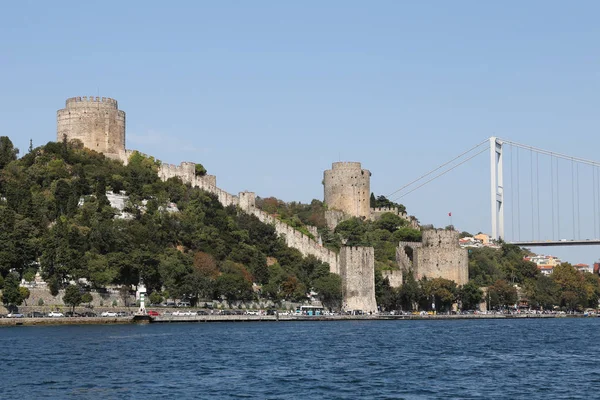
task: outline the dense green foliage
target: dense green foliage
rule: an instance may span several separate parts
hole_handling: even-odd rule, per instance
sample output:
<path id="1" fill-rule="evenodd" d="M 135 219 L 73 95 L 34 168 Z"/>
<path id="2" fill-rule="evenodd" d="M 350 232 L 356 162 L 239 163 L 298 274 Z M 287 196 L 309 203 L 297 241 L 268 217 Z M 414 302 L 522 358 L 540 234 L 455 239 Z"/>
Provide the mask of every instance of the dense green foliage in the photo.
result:
<path id="1" fill-rule="evenodd" d="M 235 300 L 250 300 L 254 298 L 253 282 L 263 286 L 263 295 L 277 301 L 285 299 L 304 300 L 307 293 L 329 268 L 312 257 L 304 259 L 298 251 L 287 247 L 271 227 L 232 207 L 224 208 L 214 195 L 183 184 L 179 179 L 159 180 L 157 173 L 159 162 L 135 152 L 126 166 L 85 148 L 78 142 L 49 143 L 31 151 L 18 160 L 8 138 L 1 138 L 2 162 L 0 172 L 0 262 L 0 276 L 9 280 L 9 272 L 14 271 L 17 278 L 34 274 L 39 269 L 54 295 L 69 282 L 85 278 L 91 287 L 105 287 L 109 285 L 137 285 L 142 278 L 154 299 L 167 298 L 211 299 L 215 296 Z M 125 209 L 129 218 L 116 218 L 120 212 L 110 207 L 106 194 L 109 189 L 115 192 L 125 191 L 130 198 Z M 166 204 L 173 201 L 181 212 L 166 212 Z M 267 267 L 267 256 L 275 259 L 275 264 Z M 6 299 L 15 304 L 18 299 Z"/>
<path id="2" fill-rule="evenodd" d="M 72 310 L 74 313 L 75 308 L 83 302 L 83 297 L 79 287 L 75 285 L 68 285 L 65 290 L 65 295 L 63 296 L 63 300 L 64 304 L 72 306 Z"/>
<path id="3" fill-rule="evenodd" d="M 529 306 L 536 308 L 551 309 L 555 307 L 572 310 L 598 307 L 598 300 L 600 296 L 600 278 L 596 275 L 580 272 L 567 263 L 556 266 L 550 276 L 542 275 L 535 264 L 524 259 L 530 252 L 513 245 L 503 243 L 499 250 L 491 248 L 475 248 L 469 250 L 469 277 L 476 285 L 489 287 L 489 295 L 486 299 L 491 307 L 496 308 L 506 307 L 516 304 L 518 300 L 523 300 Z M 519 294 L 515 285 L 522 289 Z"/>
<path id="4" fill-rule="evenodd" d="M 406 209 L 404 205 L 391 201 L 382 195 L 376 197 L 374 193 L 371 193 L 370 198 L 370 208 L 397 208 L 401 212 L 406 212 Z"/>

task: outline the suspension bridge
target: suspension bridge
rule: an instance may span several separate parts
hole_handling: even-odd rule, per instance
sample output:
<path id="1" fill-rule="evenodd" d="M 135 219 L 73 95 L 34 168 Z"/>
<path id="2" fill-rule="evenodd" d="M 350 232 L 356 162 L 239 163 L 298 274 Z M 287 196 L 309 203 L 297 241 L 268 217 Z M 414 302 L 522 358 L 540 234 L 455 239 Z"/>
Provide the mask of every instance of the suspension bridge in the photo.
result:
<path id="1" fill-rule="evenodd" d="M 522 246 L 534 247 L 543 246 L 567 246 L 600 245 L 600 162 L 585 159 L 539 148 L 496 137 L 490 137 L 405 185 L 387 196 L 391 201 L 397 201 L 436 180 L 482 154 L 489 153 L 490 176 L 489 182 L 490 216 L 491 238 Z"/>

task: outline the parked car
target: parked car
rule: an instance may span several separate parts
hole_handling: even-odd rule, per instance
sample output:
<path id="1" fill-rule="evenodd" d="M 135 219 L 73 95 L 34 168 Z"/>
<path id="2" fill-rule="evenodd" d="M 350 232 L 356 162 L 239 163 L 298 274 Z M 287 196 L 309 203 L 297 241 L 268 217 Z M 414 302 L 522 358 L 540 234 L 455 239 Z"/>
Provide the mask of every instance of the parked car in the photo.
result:
<path id="1" fill-rule="evenodd" d="M 97 314 L 89 311 L 85 311 L 87 312 L 82 313 L 81 316 L 86 317 L 97 317 Z"/>
<path id="2" fill-rule="evenodd" d="M 16 312 L 14 313 L 9 313 L 7 316 L 7 318 L 24 318 L 24 315 L 20 313 Z"/>
<path id="3" fill-rule="evenodd" d="M 115 316 L 119 317 L 123 317 L 129 315 L 126 312 L 120 311 L 116 313 L 117 315 Z"/>
<path id="4" fill-rule="evenodd" d="M 196 312 L 188 311 L 174 311 L 172 315 L 177 316 L 193 316 L 197 315 Z"/>
<path id="5" fill-rule="evenodd" d="M 102 312 L 101 316 L 104 317 L 117 317 L 117 313 L 116 312 L 106 311 L 104 312 Z"/>
<path id="6" fill-rule="evenodd" d="M 156 311 L 152 310 L 148 310 L 147 313 L 147 315 L 155 317 L 153 316 L 159 316 L 160 314 Z"/>
<path id="7" fill-rule="evenodd" d="M 187 301 L 182 301 L 177 304 L 177 307 L 191 307 L 191 303 Z"/>
<path id="8" fill-rule="evenodd" d="M 80 317 L 83 315 L 81 314 L 76 312 L 72 312 L 70 311 L 64 314 L 66 315 L 64 316 L 69 317 Z"/>
<path id="9" fill-rule="evenodd" d="M 64 314 L 60 312 L 49 312 L 48 315 L 48 317 L 64 317 Z"/>
<path id="10" fill-rule="evenodd" d="M 29 317 L 36 318 L 41 318 L 45 316 L 43 313 L 37 312 L 34 311 L 29 314 Z"/>

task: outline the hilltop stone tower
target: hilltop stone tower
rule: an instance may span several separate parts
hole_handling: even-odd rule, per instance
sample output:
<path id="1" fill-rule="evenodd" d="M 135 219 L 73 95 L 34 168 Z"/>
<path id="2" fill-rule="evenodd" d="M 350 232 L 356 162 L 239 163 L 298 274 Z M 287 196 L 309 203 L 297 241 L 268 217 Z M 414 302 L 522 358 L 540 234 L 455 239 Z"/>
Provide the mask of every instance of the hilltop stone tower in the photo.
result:
<path id="1" fill-rule="evenodd" d="M 374 264 L 374 248 L 370 247 L 342 247 L 339 254 L 340 266 L 340 274 L 342 279 L 343 295 L 343 308 L 345 311 L 354 310 L 361 310 L 366 313 L 371 312 L 377 312 L 377 307 L 375 295 Z"/>
<path id="2" fill-rule="evenodd" d="M 341 211 L 350 216 L 368 218 L 370 217 L 370 178 L 371 174 L 368 170 L 362 169 L 360 162 L 336 162 L 332 164 L 332 169 L 324 171 L 324 201 L 331 209 Z"/>
<path id="3" fill-rule="evenodd" d="M 398 265 L 405 270 L 413 269 L 415 279 L 419 280 L 425 276 L 428 278 L 442 278 L 454 281 L 459 285 L 465 285 L 468 281 L 468 254 L 467 250 L 460 247 L 459 242 L 459 231 L 440 229 L 431 229 L 422 232 L 422 242 L 401 242 L 396 250 L 396 256 Z"/>
<path id="4" fill-rule="evenodd" d="M 125 139 L 125 112 L 118 109 L 118 103 L 114 99 L 102 97 L 75 97 L 67 99 L 65 108 L 57 111 L 57 141 L 61 142 L 65 136 L 68 141 L 76 139 L 80 140 L 85 147 L 102 153 L 106 156 L 115 159 L 126 161 Z"/>

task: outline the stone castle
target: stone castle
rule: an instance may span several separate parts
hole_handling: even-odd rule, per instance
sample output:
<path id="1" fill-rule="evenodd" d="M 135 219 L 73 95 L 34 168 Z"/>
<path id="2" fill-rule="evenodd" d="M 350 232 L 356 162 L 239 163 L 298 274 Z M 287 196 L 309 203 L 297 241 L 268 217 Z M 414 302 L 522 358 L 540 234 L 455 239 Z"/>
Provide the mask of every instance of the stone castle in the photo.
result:
<path id="1" fill-rule="evenodd" d="M 460 247 L 459 242 L 459 231 L 440 229 L 431 229 L 422 231 L 422 242 L 401 242 L 396 250 L 396 256 L 397 262 L 403 271 L 407 271 L 412 270 L 416 281 L 424 277 L 431 278 L 443 278 L 454 281 L 459 285 L 465 285 L 468 281 L 468 254 L 467 250 Z"/>
<path id="2" fill-rule="evenodd" d="M 393 213 L 408 221 L 412 227 L 418 228 L 416 221 L 403 212 L 396 208 L 370 208 L 370 182 L 371 172 L 362 168 L 360 162 L 334 162 L 331 169 L 324 172 L 323 186 L 324 184 L 324 202 L 329 208 L 325 216 L 328 227 L 332 230 L 341 222 L 347 219 L 354 217 L 371 220 L 376 220 L 380 218 L 383 213 Z"/>
<path id="3" fill-rule="evenodd" d="M 361 310 L 365 312 L 376 312 L 374 277 L 374 249 L 362 247 L 343 247 L 339 254 L 324 247 L 315 240 L 256 207 L 256 193 L 246 191 L 233 195 L 217 187 L 216 177 L 212 175 L 197 176 L 194 162 L 183 162 L 179 165 L 161 164 L 158 173 L 162 180 L 179 177 L 183 182 L 215 194 L 223 206 L 237 205 L 243 212 L 256 216 L 261 222 L 272 225 L 289 246 L 297 249 L 305 256 L 311 255 L 330 265 L 330 272 L 341 275 L 343 288 L 343 302 L 345 310 Z M 119 110 L 117 100 L 103 97 L 75 97 L 66 100 L 66 108 L 57 111 L 57 141 L 79 140 L 88 148 L 102 153 L 107 157 L 127 163 L 134 151 L 126 149 L 125 111 Z M 370 208 L 370 172 L 361 168 L 360 162 L 336 162 L 324 174 L 324 201 L 329 207 L 325 217 L 331 230 L 341 221 L 353 217 L 376 220 L 384 213 L 391 212 L 407 220 L 413 227 L 418 228 L 416 221 L 397 209 L 379 208 Z M 458 278 L 457 284 L 466 283 L 467 274 L 466 249 L 461 256 L 452 245 L 452 239 L 447 237 L 436 245 L 435 238 L 424 233 L 423 244 L 401 243 L 397 249 L 398 271 L 385 271 L 384 276 L 388 278 L 393 287 L 402 285 L 402 271 L 409 268 L 417 271 L 417 276 Z M 404 250 L 411 246 L 424 250 L 413 261 Z M 452 251 L 454 255 L 450 258 L 448 251 Z M 457 268 L 462 270 L 455 272 L 451 268 Z M 455 243 L 458 248 L 458 236 Z M 443 260 L 452 259 L 449 263 Z"/>
<path id="4" fill-rule="evenodd" d="M 75 97 L 66 100 L 66 108 L 57 111 L 57 142 L 62 141 L 65 136 L 68 141 L 76 139 L 80 140 L 86 147 L 101 153 L 108 157 L 125 161 L 126 157 L 125 150 L 125 112 L 119 110 L 117 101 L 111 98 L 99 97 Z"/>

